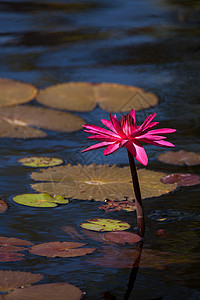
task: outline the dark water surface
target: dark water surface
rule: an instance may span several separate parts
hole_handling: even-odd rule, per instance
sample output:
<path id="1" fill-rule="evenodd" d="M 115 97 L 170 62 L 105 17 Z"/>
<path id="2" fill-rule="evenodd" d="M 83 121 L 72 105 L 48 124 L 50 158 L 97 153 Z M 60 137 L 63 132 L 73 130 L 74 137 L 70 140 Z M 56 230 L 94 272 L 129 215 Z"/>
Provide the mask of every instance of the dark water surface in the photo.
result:
<path id="1" fill-rule="evenodd" d="M 139 122 L 154 110 L 158 115 L 157 120 L 165 127 L 177 128 L 177 132 L 169 138 L 176 146 L 176 150 L 199 151 L 199 81 L 199 23 L 200 1 L 151 0 L 79 1 L 53 1 L 49 0 L 33 1 L 14 1 L 0 1 L 0 77 L 10 78 L 29 82 L 41 88 L 63 82 L 74 81 L 111 82 L 139 86 L 155 93 L 161 98 L 160 103 L 153 109 L 142 111 L 137 114 Z M 129 222 L 134 229 L 136 222 L 135 214 L 125 212 L 107 213 L 98 209 L 99 203 L 74 201 L 67 205 L 49 209 L 32 208 L 15 204 L 12 200 L 12 196 L 22 193 L 32 192 L 30 174 L 34 169 L 21 166 L 16 160 L 21 157 L 31 155 L 55 155 L 72 164 L 106 163 L 111 164 L 128 165 L 126 151 L 121 150 L 109 157 L 104 157 L 101 150 L 84 154 L 80 151 L 86 144 L 86 134 L 82 132 L 71 133 L 49 132 L 49 136 L 43 139 L 23 140 L 2 138 L 0 145 L 0 194 L 9 204 L 9 210 L 0 216 L 0 235 L 21 238 L 37 243 L 69 240 L 67 236 L 59 227 L 66 225 L 70 225 L 80 232 L 79 224 L 87 218 L 100 217 L 114 218 Z M 200 228 L 197 220 L 187 219 L 161 224 L 147 217 L 147 231 L 144 248 L 171 252 L 185 257 L 185 262 L 172 264 L 159 271 L 152 267 L 140 268 L 133 293 L 130 299 L 162 299 L 166 300 L 177 299 L 198 299 L 200 273 L 198 263 L 200 254 L 199 243 Z M 66 282 L 73 284 L 87 292 L 86 300 L 102 300 L 104 292 L 109 290 L 118 300 L 123 298 L 131 270 L 96 266 L 88 262 L 89 257 L 61 258 L 48 259 L 43 257 L 27 254 L 26 259 L 15 263 L 1 263 L 1 269 L 28 271 L 46 274 L 43 283 Z M 144 201 L 146 217 L 155 210 L 173 210 L 200 213 L 199 196 L 199 186 L 180 188 L 172 194 Z M 185 172 L 198 173 L 199 167 L 176 167 L 159 163 L 155 157 L 166 149 L 147 146 L 149 161 L 148 169 L 170 172 Z M 107 118 L 108 114 L 97 107 L 93 112 L 79 114 L 89 123 L 98 124 L 101 117 Z M 165 229 L 169 238 L 162 238 L 156 235 L 157 229 Z M 98 248 L 100 243 L 88 239 L 89 244 Z M 101 256 L 100 251 L 91 255 L 92 259 Z"/>

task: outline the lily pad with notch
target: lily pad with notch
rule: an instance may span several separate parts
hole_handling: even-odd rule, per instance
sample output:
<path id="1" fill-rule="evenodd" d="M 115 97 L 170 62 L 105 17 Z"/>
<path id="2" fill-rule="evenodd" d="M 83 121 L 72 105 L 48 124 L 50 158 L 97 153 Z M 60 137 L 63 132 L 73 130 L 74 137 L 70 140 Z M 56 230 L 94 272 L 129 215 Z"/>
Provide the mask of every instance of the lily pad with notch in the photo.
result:
<path id="1" fill-rule="evenodd" d="M 29 157 L 23 157 L 19 159 L 18 158 L 18 162 L 25 166 L 34 167 L 47 167 L 59 165 L 64 163 L 63 159 L 58 158 L 54 157 L 44 156 L 31 156 Z"/>
<path id="2" fill-rule="evenodd" d="M 119 231 L 128 229 L 130 226 L 129 224 L 120 220 L 108 219 L 94 218 L 96 219 L 88 219 L 87 222 L 84 222 L 80 224 L 81 227 L 88 230 L 98 231 L 102 232 L 107 231 Z"/>
<path id="3" fill-rule="evenodd" d="M 55 195 L 57 194 L 67 198 L 86 200 L 104 201 L 108 199 L 114 201 L 123 201 L 128 199 L 130 201 L 134 200 L 134 196 L 131 173 L 129 167 L 120 168 L 115 165 L 111 166 L 107 165 L 98 165 L 94 164 L 86 165 L 73 165 L 68 164 L 64 166 L 42 169 L 38 172 L 33 172 L 30 178 L 44 182 L 40 183 L 32 184 L 31 187 L 38 192 L 47 193 L 51 195 Z M 169 193 L 177 188 L 177 183 L 164 185 L 160 180 L 165 174 L 161 172 L 157 172 L 144 169 L 138 169 L 138 175 L 141 187 L 142 199 L 156 197 Z"/>
<path id="4" fill-rule="evenodd" d="M 56 207 L 58 203 L 59 204 L 65 204 L 69 203 L 69 201 L 61 196 L 57 195 L 53 196 L 51 196 L 45 193 L 41 193 L 39 194 L 24 194 L 13 197 L 13 201 L 19 204 L 35 207 Z"/>

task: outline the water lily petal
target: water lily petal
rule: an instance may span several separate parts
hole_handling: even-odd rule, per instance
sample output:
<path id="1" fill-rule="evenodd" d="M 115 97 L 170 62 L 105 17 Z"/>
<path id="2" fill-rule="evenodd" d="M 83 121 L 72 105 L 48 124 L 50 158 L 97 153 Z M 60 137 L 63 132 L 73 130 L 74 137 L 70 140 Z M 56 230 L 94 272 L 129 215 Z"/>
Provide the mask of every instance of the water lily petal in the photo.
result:
<path id="1" fill-rule="evenodd" d="M 155 118 L 156 114 L 157 113 L 153 113 L 153 114 L 148 116 L 140 127 L 142 129 L 146 129 L 153 119 Z"/>
<path id="2" fill-rule="evenodd" d="M 103 142 L 96 144 L 89 147 L 81 151 L 84 152 L 89 151 L 97 149 L 102 148 L 111 144 L 113 142 Z"/>
<path id="3" fill-rule="evenodd" d="M 146 153 L 143 147 L 138 141 L 134 141 L 134 143 L 130 143 L 126 144 L 126 147 L 129 151 L 136 159 L 138 161 L 142 164 L 146 166 L 148 163 L 148 158 Z"/>
<path id="4" fill-rule="evenodd" d="M 149 134 L 149 132 L 146 133 L 146 134 L 135 137 L 135 139 L 140 140 L 144 138 L 147 139 L 154 141 L 155 140 L 162 140 L 167 138 L 164 136 Z"/>
<path id="5" fill-rule="evenodd" d="M 159 141 L 154 141 L 156 140 L 152 141 L 148 139 L 144 138 L 142 139 L 140 139 L 140 141 L 153 145 L 163 147 L 175 147 L 175 145 L 169 142 L 161 140 Z"/>
<path id="6" fill-rule="evenodd" d="M 110 119 L 111 121 L 113 126 L 119 135 L 123 138 L 127 137 L 126 136 L 123 131 L 117 118 L 112 116 L 110 113 L 109 117 L 110 115 Z"/>
<path id="7" fill-rule="evenodd" d="M 131 118 L 132 117 L 134 121 L 134 127 L 135 125 L 135 110 L 133 109 L 131 109 L 130 114 Z"/>
<path id="8" fill-rule="evenodd" d="M 104 119 L 101 119 L 101 121 L 103 124 L 114 132 L 117 133 L 117 132 L 112 124 L 112 122 L 108 120 Z"/>
<path id="9" fill-rule="evenodd" d="M 104 155 L 108 155 L 113 153 L 119 149 L 120 147 L 121 149 L 121 147 L 120 143 L 113 143 L 115 144 L 110 144 L 104 151 Z"/>
<path id="10" fill-rule="evenodd" d="M 99 141 L 111 142 L 115 142 L 116 140 L 116 138 L 107 136 L 105 135 L 93 135 L 86 138 L 91 139 L 93 139 Z"/>
<path id="11" fill-rule="evenodd" d="M 176 129 L 166 128 L 160 128 L 162 129 L 150 130 L 149 133 L 152 134 L 158 134 L 163 133 L 167 134 L 168 133 L 172 133 L 176 131 Z"/>
<path id="12" fill-rule="evenodd" d="M 103 134 L 116 137 L 118 138 L 119 136 L 113 132 L 105 129 L 98 126 L 86 124 L 87 125 L 83 125 L 81 126 L 87 129 L 89 129 L 89 131 L 83 130 L 86 132 L 99 134 Z"/>

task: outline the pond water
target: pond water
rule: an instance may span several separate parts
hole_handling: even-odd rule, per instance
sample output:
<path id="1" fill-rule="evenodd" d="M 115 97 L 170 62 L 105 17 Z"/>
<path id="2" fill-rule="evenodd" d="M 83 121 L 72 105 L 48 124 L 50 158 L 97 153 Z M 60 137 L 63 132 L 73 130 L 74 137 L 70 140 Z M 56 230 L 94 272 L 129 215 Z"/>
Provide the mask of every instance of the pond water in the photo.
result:
<path id="1" fill-rule="evenodd" d="M 138 123 L 155 110 L 158 115 L 157 119 L 163 127 L 177 128 L 177 132 L 168 139 L 176 145 L 176 150 L 199 152 L 199 87 L 198 83 L 199 67 L 199 1 L 159 0 L 123 0 L 53 1 L 49 0 L 33 1 L 6 0 L 0 2 L 0 77 L 20 80 L 34 84 L 38 89 L 59 83 L 72 81 L 109 82 L 137 86 L 157 94 L 160 98 L 159 104 L 154 108 L 137 112 Z M 19 205 L 13 202 L 12 197 L 19 194 L 32 192 L 30 174 L 35 169 L 21 166 L 17 161 L 20 157 L 35 155 L 45 155 L 61 157 L 66 163 L 77 164 L 115 164 L 119 166 L 129 165 L 126 151 L 122 149 L 111 156 L 105 157 L 102 150 L 82 154 L 81 150 L 87 145 L 86 134 L 81 131 L 74 133 L 65 133 L 49 131 L 47 138 L 27 140 L 1 138 L 0 149 L 0 195 L 9 205 L 8 211 L 0 215 L 0 235 L 24 239 L 37 243 L 70 240 L 60 228 L 64 226 L 72 226 L 80 233 L 80 223 L 89 218 L 115 218 L 129 223 L 134 232 L 136 224 L 135 212 L 106 212 L 97 208 L 101 205 L 97 202 L 75 200 L 66 205 L 43 209 Z M 158 222 L 147 216 L 156 210 L 166 211 L 168 209 L 179 211 L 200 213 L 199 196 L 199 185 L 178 188 L 175 192 L 160 197 L 144 200 L 147 231 L 143 248 L 173 253 L 175 257 L 183 256 L 183 261 L 164 265 L 162 269 L 157 269 L 150 264 L 139 269 L 134 289 L 130 299 L 188 299 L 193 300 L 199 299 L 199 259 L 200 255 L 199 242 L 200 229 L 198 219 L 189 218 L 177 219 L 167 222 Z M 73 284 L 85 291 L 87 300 L 114 299 L 122 299 L 126 291 L 131 269 L 125 268 L 98 266 L 89 262 L 91 258 L 101 257 L 101 251 L 88 256 L 69 258 L 47 258 L 27 254 L 26 259 L 19 262 L 1 263 L 1 270 L 19 270 L 45 274 L 45 278 L 40 283 L 67 282 Z M 181 172 L 198 174 L 199 167 L 173 166 L 159 162 L 156 157 L 166 149 L 147 145 L 149 160 L 148 168 L 168 173 Z M 76 113 L 85 119 L 87 123 L 98 124 L 101 118 L 108 118 L 108 113 L 97 107 L 92 112 Z M 101 244 L 88 238 L 86 240 L 90 246 L 100 248 Z M 155 233 L 162 228 L 167 234 L 163 237 Z M 106 290 L 114 297 L 105 298 Z"/>

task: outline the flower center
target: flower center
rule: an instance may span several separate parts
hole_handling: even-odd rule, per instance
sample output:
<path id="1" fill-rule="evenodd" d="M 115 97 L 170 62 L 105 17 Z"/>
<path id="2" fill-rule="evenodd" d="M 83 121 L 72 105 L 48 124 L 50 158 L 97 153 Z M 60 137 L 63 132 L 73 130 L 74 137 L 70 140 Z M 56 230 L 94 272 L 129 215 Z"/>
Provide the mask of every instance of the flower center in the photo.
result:
<path id="1" fill-rule="evenodd" d="M 120 124 L 124 132 L 128 137 L 134 130 L 135 124 L 134 126 L 134 121 L 130 114 L 126 114 L 128 115 L 123 115 L 120 121 Z"/>

